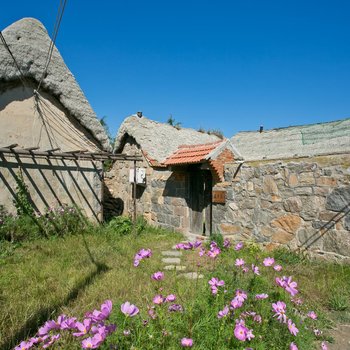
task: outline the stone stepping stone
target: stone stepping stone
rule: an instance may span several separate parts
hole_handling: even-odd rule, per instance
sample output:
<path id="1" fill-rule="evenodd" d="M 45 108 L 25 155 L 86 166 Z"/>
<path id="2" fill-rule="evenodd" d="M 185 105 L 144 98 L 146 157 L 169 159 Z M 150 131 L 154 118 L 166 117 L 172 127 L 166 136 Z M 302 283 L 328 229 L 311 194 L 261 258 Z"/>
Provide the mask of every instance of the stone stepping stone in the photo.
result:
<path id="1" fill-rule="evenodd" d="M 202 279 L 204 276 L 201 274 L 196 273 L 198 272 L 190 272 L 186 273 L 179 275 L 187 279 Z"/>
<path id="2" fill-rule="evenodd" d="M 180 251 L 163 251 L 161 252 L 163 256 L 175 257 L 179 257 L 182 256 L 182 252 Z"/>
<path id="3" fill-rule="evenodd" d="M 182 271 L 186 270 L 186 266 L 174 265 L 168 265 L 164 267 L 164 269 L 169 271 L 171 270 Z"/>
<path id="4" fill-rule="evenodd" d="M 174 257 L 166 257 L 168 258 L 163 258 L 162 261 L 163 263 L 173 265 L 179 265 L 181 262 L 180 258 Z"/>

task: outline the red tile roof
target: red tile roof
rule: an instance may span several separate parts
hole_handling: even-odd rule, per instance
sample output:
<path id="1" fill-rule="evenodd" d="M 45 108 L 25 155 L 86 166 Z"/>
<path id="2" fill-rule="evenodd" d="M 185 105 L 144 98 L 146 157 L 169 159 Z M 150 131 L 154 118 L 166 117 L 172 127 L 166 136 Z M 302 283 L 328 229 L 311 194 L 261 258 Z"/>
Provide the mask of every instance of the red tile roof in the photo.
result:
<path id="1" fill-rule="evenodd" d="M 185 145 L 179 146 L 178 150 L 176 151 L 165 160 L 164 165 L 173 165 L 190 164 L 199 163 L 205 160 L 208 155 L 220 145 L 220 144 L 225 141 L 221 140 L 212 143 L 196 145 Z"/>

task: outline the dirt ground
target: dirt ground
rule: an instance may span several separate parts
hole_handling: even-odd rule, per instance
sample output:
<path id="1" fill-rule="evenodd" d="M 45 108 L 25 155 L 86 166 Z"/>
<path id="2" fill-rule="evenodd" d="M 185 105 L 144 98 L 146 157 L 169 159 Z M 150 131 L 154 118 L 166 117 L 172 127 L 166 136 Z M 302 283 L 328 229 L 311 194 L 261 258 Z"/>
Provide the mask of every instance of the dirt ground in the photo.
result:
<path id="1" fill-rule="evenodd" d="M 331 331 L 330 330 L 330 334 L 334 339 L 334 343 L 331 344 L 327 343 L 329 350 L 350 350 L 350 324 L 341 324 L 336 327 L 336 328 Z"/>

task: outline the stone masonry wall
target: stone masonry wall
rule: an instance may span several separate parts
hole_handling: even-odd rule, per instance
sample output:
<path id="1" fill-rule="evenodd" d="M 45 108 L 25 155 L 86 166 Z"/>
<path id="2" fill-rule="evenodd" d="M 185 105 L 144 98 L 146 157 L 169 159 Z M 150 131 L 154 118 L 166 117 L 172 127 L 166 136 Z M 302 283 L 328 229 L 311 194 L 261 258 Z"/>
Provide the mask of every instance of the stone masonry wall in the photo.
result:
<path id="1" fill-rule="evenodd" d="M 237 239 L 252 239 L 264 244 L 268 248 L 285 245 L 293 249 L 307 250 L 313 255 L 341 258 L 350 257 L 350 155 L 333 155 L 319 157 L 272 161 L 247 162 L 239 168 L 238 164 L 225 166 L 225 181 L 216 187 L 226 190 L 226 204 L 213 204 L 213 214 L 214 232 L 220 232 L 224 235 L 233 237 Z"/>
<path id="2" fill-rule="evenodd" d="M 151 224 L 165 228 L 185 233 L 188 232 L 190 227 L 188 201 L 189 194 L 188 186 L 189 188 L 188 175 L 182 170 L 170 171 L 165 168 L 151 168 L 145 158 L 142 163 L 138 162 L 136 167 L 142 167 L 146 169 L 146 186 L 137 186 L 137 215 L 142 215 Z M 111 170 L 105 174 L 105 195 L 104 202 L 109 204 L 107 209 L 105 205 L 105 210 L 115 215 L 132 215 L 133 211 L 132 186 L 129 182 L 129 171 L 133 166 L 133 162 L 121 161 L 116 161 Z M 138 145 L 132 137 L 129 137 L 124 146 L 122 153 L 130 155 L 140 155 L 141 151 Z"/>

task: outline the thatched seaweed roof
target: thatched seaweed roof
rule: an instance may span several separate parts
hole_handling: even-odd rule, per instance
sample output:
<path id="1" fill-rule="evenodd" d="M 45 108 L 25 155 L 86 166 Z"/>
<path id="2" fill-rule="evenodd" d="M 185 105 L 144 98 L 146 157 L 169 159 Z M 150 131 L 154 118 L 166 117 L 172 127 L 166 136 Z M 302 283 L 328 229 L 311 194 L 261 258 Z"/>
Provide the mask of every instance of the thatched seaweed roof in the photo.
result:
<path id="1" fill-rule="evenodd" d="M 306 125 L 267 130 L 260 133 L 259 131 L 249 132 L 240 132 L 231 138 L 232 143 L 240 150 L 245 160 L 277 159 L 321 155 L 350 152 L 350 118 L 347 119 L 324 123 Z"/>
<path id="2" fill-rule="evenodd" d="M 69 113 L 78 120 L 81 125 L 87 129 L 101 146 L 106 150 L 110 148 L 108 137 L 104 129 L 101 125 L 97 117 L 72 74 L 64 62 L 56 47 L 54 47 L 51 61 L 48 68 L 47 75 L 43 80 L 41 88 L 59 100 Z M 2 33 L 26 80 L 33 87 L 37 86 L 42 77 L 51 40 L 47 32 L 42 23 L 35 19 L 31 18 L 24 18 L 14 23 L 2 31 Z M 4 45 L 0 45 L 0 83 L 9 82 L 15 82 L 20 80 L 20 74 L 12 58 Z"/>
<path id="3" fill-rule="evenodd" d="M 140 117 L 133 115 L 124 120 L 119 129 L 116 139 L 114 151 L 119 153 L 122 149 L 127 136 L 133 137 L 149 160 L 154 161 L 152 165 L 161 164 L 182 145 L 195 145 L 216 142 L 221 140 L 218 136 L 212 135 L 187 128 L 179 128 L 163 123 L 156 122 L 145 117 Z"/>

